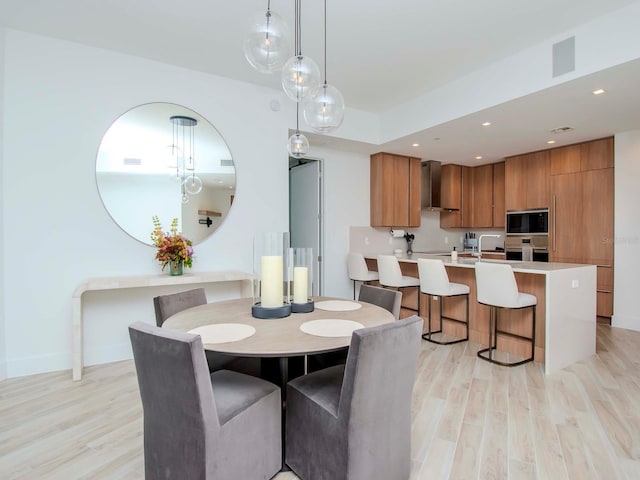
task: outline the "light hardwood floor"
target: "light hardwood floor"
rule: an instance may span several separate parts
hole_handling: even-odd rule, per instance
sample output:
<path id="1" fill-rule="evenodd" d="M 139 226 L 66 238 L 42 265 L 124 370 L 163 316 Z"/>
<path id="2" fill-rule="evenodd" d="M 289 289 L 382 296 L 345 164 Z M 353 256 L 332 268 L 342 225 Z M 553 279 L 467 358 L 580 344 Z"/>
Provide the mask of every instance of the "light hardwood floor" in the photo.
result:
<path id="1" fill-rule="evenodd" d="M 541 364 L 530 364 L 510 369 L 489 364 L 476 358 L 477 345 L 464 343 L 450 346 L 439 346 L 423 342 L 412 405 L 412 479 L 550 479 L 640 479 L 640 333 L 598 325 L 597 355 L 553 375 L 544 376 Z M 125 361 L 86 368 L 82 382 L 71 382 L 69 370 L 0 381 L 0 479 L 144 479 L 142 448 L 142 414 L 133 362 Z M 276 480 L 297 479 L 292 473 L 280 473 Z"/>

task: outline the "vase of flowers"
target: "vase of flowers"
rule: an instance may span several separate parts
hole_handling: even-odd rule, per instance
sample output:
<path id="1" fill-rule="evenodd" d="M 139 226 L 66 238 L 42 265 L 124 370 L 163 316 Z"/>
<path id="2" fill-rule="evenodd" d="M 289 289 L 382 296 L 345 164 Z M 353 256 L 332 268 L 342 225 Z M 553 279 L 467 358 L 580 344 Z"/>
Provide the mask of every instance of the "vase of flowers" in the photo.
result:
<path id="1" fill-rule="evenodd" d="M 153 216 L 154 229 L 151 235 L 151 238 L 157 250 L 155 258 L 160 262 L 163 270 L 169 264 L 169 275 L 182 275 L 184 266 L 191 268 L 193 252 L 192 243 L 189 239 L 178 233 L 178 218 L 173 218 L 169 232 L 163 232 L 162 226 L 157 216 Z"/>

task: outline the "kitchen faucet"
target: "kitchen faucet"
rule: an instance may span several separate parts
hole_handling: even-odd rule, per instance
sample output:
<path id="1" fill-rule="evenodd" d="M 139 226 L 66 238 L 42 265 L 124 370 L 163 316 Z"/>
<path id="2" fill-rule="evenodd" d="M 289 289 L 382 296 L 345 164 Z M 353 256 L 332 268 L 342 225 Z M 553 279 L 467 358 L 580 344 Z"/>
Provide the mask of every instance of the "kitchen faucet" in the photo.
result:
<path id="1" fill-rule="evenodd" d="M 481 234 L 478 240 L 478 246 L 477 244 L 478 250 L 477 255 L 478 259 L 481 259 L 482 251 L 482 238 L 485 237 L 489 237 L 500 238 L 501 235 L 495 234 Z"/>

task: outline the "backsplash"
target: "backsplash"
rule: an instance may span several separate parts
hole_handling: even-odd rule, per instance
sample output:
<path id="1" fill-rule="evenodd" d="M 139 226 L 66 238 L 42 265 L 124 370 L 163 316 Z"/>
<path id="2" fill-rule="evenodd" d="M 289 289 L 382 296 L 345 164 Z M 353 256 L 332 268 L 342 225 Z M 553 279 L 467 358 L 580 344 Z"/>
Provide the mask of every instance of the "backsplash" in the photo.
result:
<path id="1" fill-rule="evenodd" d="M 504 231 L 491 229 L 454 229 L 446 230 L 440 228 L 440 212 L 423 211 L 421 218 L 421 228 L 401 229 L 414 235 L 413 252 L 450 252 L 455 245 L 458 251 L 463 251 L 463 239 L 466 232 L 473 230 L 478 238 L 480 234 L 500 234 L 501 238 L 494 238 L 490 237 L 483 239 L 483 250 L 492 250 L 498 247 L 504 247 Z M 349 251 L 360 252 L 365 254 L 394 253 L 395 249 L 407 250 L 407 241 L 403 238 L 393 238 L 389 228 L 362 226 L 351 226 L 350 230 Z"/>

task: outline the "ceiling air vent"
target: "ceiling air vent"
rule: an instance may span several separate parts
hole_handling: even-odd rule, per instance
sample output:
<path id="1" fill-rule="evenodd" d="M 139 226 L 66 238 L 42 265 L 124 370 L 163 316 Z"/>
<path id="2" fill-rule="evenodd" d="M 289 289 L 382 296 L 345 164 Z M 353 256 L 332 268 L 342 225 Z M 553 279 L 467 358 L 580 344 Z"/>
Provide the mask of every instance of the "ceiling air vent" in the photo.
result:
<path id="1" fill-rule="evenodd" d="M 556 128 L 555 128 L 550 131 L 552 133 L 557 134 L 564 133 L 566 132 L 575 130 L 575 128 L 568 126 L 564 126 Z"/>
<path id="2" fill-rule="evenodd" d="M 140 166 L 142 162 L 141 159 L 137 158 L 124 158 L 123 160 L 123 164 L 126 165 Z"/>
<path id="3" fill-rule="evenodd" d="M 220 166 L 224 166 L 229 167 L 234 166 L 233 160 L 229 159 L 221 159 L 220 162 Z"/>

